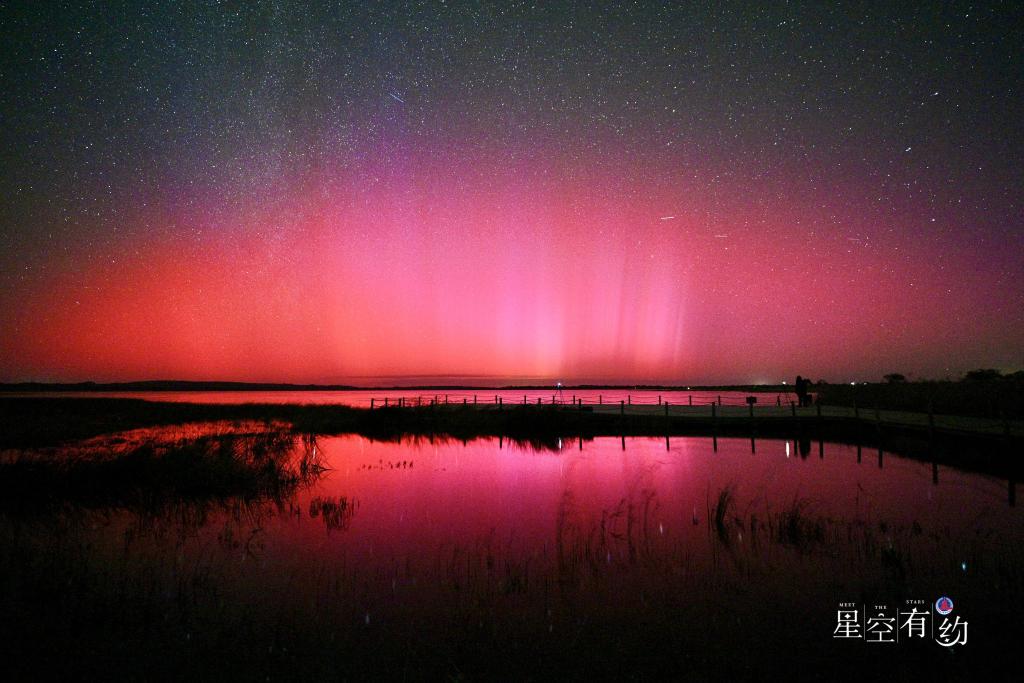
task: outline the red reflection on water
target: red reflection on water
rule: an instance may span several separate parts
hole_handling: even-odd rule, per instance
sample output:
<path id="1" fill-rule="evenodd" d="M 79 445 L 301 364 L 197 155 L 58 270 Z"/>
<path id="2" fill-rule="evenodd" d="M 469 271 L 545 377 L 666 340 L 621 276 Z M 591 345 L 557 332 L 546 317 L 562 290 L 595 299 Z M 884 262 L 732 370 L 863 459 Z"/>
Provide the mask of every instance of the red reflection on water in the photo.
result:
<path id="1" fill-rule="evenodd" d="M 213 568 L 238 601 L 330 605 L 348 621 L 364 624 L 411 610 L 446 611 L 459 601 L 507 595 L 531 624 L 551 625 L 550 596 L 571 601 L 581 596 L 591 617 L 607 607 L 631 615 L 649 594 L 672 600 L 703 599 L 715 611 L 727 606 L 737 583 L 813 608 L 833 603 L 838 585 L 869 586 L 892 581 L 890 562 L 910 566 L 920 580 L 939 577 L 942 591 L 953 581 L 988 597 L 993 575 L 1014 565 L 1024 534 L 1020 508 L 1007 506 L 1005 481 L 941 468 L 936 482 L 931 465 L 875 452 L 858 457 L 856 447 L 827 444 L 820 451 L 776 440 L 759 440 L 754 454 L 747 439 L 713 439 L 699 437 L 671 438 L 605 438 L 563 442 L 553 451 L 510 446 L 507 440 L 374 442 L 357 435 L 294 441 L 295 455 L 314 451 L 329 468 L 313 481 L 258 497 L 167 500 L 161 507 L 99 512 L 89 527 L 113 564 L 127 556 Z M 259 426 L 210 424 L 140 430 L 111 438 L 111 443 L 170 442 L 189 437 L 259 430 Z M 716 513 L 722 491 L 730 491 L 730 502 L 721 515 Z M 797 509 L 795 522 L 784 516 Z"/>
<path id="2" fill-rule="evenodd" d="M 603 543 L 608 562 L 628 562 L 630 553 L 665 551 L 680 544 L 697 557 L 708 553 L 709 515 L 713 515 L 719 492 L 731 486 L 735 501 L 729 517 L 768 519 L 799 500 L 804 514 L 813 519 L 856 520 L 870 528 L 882 523 L 894 528 L 909 528 L 916 522 L 926 529 L 948 529 L 953 542 L 976 533 L 975 523 L 1020 535 L 1020 511 L 1006 507 L 1005 483 L 977 475 L 944 469 L 936 486 L 928 464 L 887 455 L 882 469 L 878 469 L 874 451 L 858 463 L 855 446 L 827 444 L 820 459 L 816 442 L 808 459 L 800 459 L 794 444 L 762 439 L 752 455 L 749 439 L 719 439 L 716 453 L 709 438 L 673 438 L 667 451 L 664 439 L 627 438 L 624 451 L 618 438 L 599 438 L 593 441 L 564 443 L 561 452 L 523 450 L 491 439 L 468 443 L 378 443 L 354 436 L 319 439 L 319 446 L 333 470 L 300 498 L 303 510 L 314 497 L 359 501 L 348 531 L 331 534 L 318 519 L 292 518 L 274 539 L 283 548 L 299 546 L 318 555 L 341 555 L 374 563 L 407 558 L 436 559 L 449 553 L 486 548 L 498 555 L 555 557 L 558 543 Z M 743 543 L 743 528 L 729 529 L 735 543 Z"/>

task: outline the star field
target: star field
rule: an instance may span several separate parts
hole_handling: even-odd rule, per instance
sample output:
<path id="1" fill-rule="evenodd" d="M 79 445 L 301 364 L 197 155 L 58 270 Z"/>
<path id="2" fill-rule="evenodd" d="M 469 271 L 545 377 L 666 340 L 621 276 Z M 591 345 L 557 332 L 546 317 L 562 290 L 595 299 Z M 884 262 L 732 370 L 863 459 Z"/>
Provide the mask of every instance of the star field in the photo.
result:
<path id="1" fill-rule="evenodd" d="M 694 383 L 776 381 L 798 373 L 837 380 L 875 379 L 892 370 L 937 378 L 984 366 L 1015 370 L 1024 366 L 1024 249 L 1022 104 L 1021 7 L 1015 3 L 923 3 L 895 7 L 735 3 L 307 3 L 277 2 L 6 3 L 0 8 L 1 48 L 0 380 L 214 379 L 318 382 L 428 376 Z"/>

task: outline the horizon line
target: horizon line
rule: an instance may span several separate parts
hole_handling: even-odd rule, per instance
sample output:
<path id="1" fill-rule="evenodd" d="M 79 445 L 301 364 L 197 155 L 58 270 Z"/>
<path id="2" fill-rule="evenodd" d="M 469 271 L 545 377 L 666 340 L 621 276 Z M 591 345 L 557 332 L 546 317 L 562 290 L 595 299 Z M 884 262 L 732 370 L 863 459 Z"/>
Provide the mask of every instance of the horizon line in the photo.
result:
<path id="1" fill-rule="evenodd" d="M 670 389 L 687 390 L 707 388 L 753 387 L 770 387 L 793 386 L 785 381 L 770 383 L 662 383 L 646 381 L 628 383 L 592 382 L 566 383 L 537 381 L 507 384 L 482 384 L 466 383 L 444 384 L 393 384 L 376 386 L 341 383 L 270 382 L 258 381 L 212 380 L 133 380 L 109 382 L 100 382 L 89 380 L 65 382 L 33 381 L 0 382 L 0 391 L 34 388 L 42 389 L 87 388 L 98 390 L 116 390 L 121 389 L 158 390 L 162 387 L 186 387 L 198 390 L 257 390 L 261 388 L 288 390 L 349 390 L 354 391 L 436 389 L 465 389 L 498 390 L 525 389 L 594 389 L 598 388 L 619 389 Z"/>

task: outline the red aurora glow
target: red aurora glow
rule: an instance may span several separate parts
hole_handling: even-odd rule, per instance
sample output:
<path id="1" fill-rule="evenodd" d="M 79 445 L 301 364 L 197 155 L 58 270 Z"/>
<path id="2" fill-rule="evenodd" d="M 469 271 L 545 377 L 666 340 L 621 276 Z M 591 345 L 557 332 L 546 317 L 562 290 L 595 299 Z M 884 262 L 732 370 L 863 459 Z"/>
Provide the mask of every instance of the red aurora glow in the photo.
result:
<path id="1" fill-rule="evenodd" d="M 214 196 L 191 197 L 159 212 L 136 212 L 132 219 L 151 227 L 143 235 L 93 250 L 90 258 L 55 265 L 0 301 L 6 321 L 0 375 L 4 380 L 123 380 L 154 378 L 377 383 L 399 377 L 682 383 L 779 381 L 799 372 L 833 379 L 872 377 L 893 369 L 942 376 L 1001 356 L 1023 332 L 1020 318 L 1007 322 L 1005 304 L 1015 298 L 1011 283 L 981 284 L 985 274 L 935 241 L 927 252 L 915 246 L 914 230 L 887 230 L 915 217 L 890 216 L 890 225 L 860 224 L 794 183 L 787 187 L 725 187 L 715 196 L 701 195 L 696 172 L 656 172 L 633 161 L 613 166 L 545 163 L 439 162 L 435 157 L 377 177 L 314 174 L 266 196 L 231 203 Z"/>

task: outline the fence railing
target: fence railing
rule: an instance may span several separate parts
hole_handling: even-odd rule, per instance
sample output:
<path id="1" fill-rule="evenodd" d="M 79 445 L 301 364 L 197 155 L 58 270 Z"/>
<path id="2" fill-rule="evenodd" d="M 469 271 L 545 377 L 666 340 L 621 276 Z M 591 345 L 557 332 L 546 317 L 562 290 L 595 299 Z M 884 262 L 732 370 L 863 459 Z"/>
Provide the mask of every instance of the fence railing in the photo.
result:
<path id="1" fill-rule="evenodd" d="M 702 406 L 767 407 L 787 407 L 797 402 L 796 394 L 720 394 L 690 393 L 638 394 L 615 392 L 607 394 L 577 394 L 570 392 L 524 392 L 520 394 L 505 391 L 497 393 L 466 393 L 458 392 L 403 395 L 371 396 L 365 400 L 371 409 L 383 407 L 416 407 L 445 405 L 504 406 L 518 405 L 595 407 L 674 406 L 698 407 Z"/>
<path id="2" fill-rule="evenodd" d="M 913 428 L 926 431 L 931 438 L 938 432 L 957 432 L 1001 435 L 1007 438 L 1022 431 L 1022 425 L 1004 417 L 999 419 L 941 415 L 931 412 L 912 412 L 841 406 L 825 406 L 817 402 L 799 407 L 794 394 L 728 395 L 669 394 L 665 395 L 575 395 L 567 391 L 562 395 L 540 392 L 516 394 L 504 393 L 483 394 L 446 393 L 375 397 L 368 398 L 370 409 L 430 407 L 477 407 L 483 409 L 518 407 L 569 409 L 588 409 L 621 414 L 705 417 L 717 420 L 792 418 L 803 420 L 845 420 L 861 423 L 874 423 L 880 430 L 883 425 Z M 748 398 L 758 399 L 749 403 Z"/>

